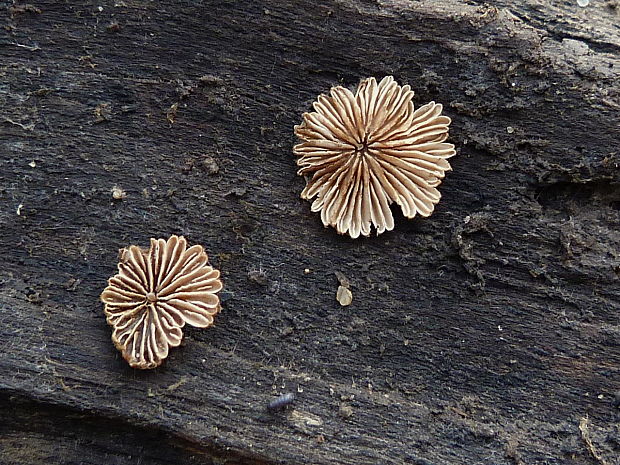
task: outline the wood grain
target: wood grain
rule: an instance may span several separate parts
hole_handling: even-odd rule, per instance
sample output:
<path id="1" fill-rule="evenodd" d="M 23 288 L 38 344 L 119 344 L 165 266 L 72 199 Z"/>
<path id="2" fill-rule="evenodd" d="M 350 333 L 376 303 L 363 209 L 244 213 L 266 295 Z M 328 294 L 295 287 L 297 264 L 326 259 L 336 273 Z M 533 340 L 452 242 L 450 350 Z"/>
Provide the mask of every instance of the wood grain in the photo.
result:
<path id="1" fill-rule="evenodd" d="M 597 455 L 613 465 L 620 455 L 616 393 L 620 388 L 620 179 L 618 145 L 620 37 L 617 2 L 593 2 L 585 10 L 573 2 L 501 1 L 492 7 L 476 1 L 189 1 L 153 2 L 140 0 L 1 3 L 0 45 L 0 299 L 0 464 L 146 463 L 333 464 L 595 464 L 595 459 L 579 430 L 580 419 L 588 417 L 588 438 Z M 353 241 L 325 228 L 299 195 L 305 181 L 296 175 L 293 128 L 318 94 L 338 84 L 354 88 L 362 77 L 386 75 L 413 87 L 417 105 L 434 99 L 452 119 L 451 140 L 459 149 L 441 189 L 443 198 L 430 218 L 407 221 L 397 210 L 395 231 Z M 147 374 L 130 369 L 114 349 L 98 296 L 115 270 L 118 248 L 177 233 L 204 247 L 224 279 L 223 309 L 212 329 L 187 332 L 184 346 L 172 352 L 163 366 Z M 337 271 L 349 279 L 354 303 L 342 308 L 336 300 Z M 267 403 L 286 392 L 295 392 L 296 399 L 286 410 L 268 411 Z M 114 200 L 114 186 L 127 194 Z"/>

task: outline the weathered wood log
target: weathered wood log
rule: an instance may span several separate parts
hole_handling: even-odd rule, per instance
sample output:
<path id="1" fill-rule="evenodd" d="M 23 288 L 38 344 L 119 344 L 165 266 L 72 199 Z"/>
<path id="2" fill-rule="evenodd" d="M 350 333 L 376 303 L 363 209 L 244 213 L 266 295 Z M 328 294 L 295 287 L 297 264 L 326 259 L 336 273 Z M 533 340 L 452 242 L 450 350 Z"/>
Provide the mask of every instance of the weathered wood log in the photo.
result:
<path id="1" fill-rule="evenodd" d="M 618 144 L 620 49 L 617 2 L 594 2 L 582 9 L 573 1 L 497 1 L 493 7 L 476 1 L 255 1 L 149 2 L 143 1 L 3 2 L 0 57 L 0 247 L 3 263 L 0 280 L 0 463 L 43 463 L 440 464 L 620 464 L 619 399 L 620 384 L 620 184 Z M 388 75 L 414 87 L 417 105 L 435 99 L 453 119 L 451 138 L 459 152 L 441 189 L 443 198 L 432 217 L 410 221 L 398 215 L 394 232 L 353 241 L 324 228 L 299 195 L 305 181 L 296 175 L 292 129 L 317 95 L 337 84 L 354 87 L 361 78 Z M 186 345 L 174 350 L 162 367 L 149 372 L 133 371 L 114 349 L 98 297 L 115 268 L 118 248 L 177 233 L 205 246 L 225 282 L 224 307 L 213 329 L 186 331 Z M 354 303 L 341 308 L 336 300 L 337 270 L 350 280 Z M 288 391 L 297 394 L 291 406 L 268 410 L 268 402 Z"/>

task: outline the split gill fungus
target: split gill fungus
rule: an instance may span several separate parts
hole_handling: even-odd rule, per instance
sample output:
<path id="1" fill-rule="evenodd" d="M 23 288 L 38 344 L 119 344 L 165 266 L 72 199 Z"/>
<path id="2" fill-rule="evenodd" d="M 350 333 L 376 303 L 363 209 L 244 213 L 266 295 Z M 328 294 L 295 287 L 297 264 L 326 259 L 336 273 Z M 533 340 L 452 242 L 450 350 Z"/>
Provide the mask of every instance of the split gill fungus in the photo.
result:
<path id="1" fill-rule="evenodd" d="M 118 274 L 109 279 L 108 285 L 101 295 L 107 322 L 113 328 L 112 341 L 132 368 L 149 369 L 159 366 L 168 355 L 169 348 L 179 346 L 183 337 L 182 328 L 187 324 L 195 327 L 204 328 L 211 326 L 221 306 L 217 294 L 222 288 L 219 271 L 208 265 L 208 257 L 201 245 L 188 246 L 185 238 L 172 235 L 169 239 L 151 239 L 150 246 L 147 250 L 134 245 L 120 250 L 119 255 Z"/>
<path id="2" fill-rule="evenodd" d="M 341 86 L 333 87 L 328 95 L 320 95 L 313 105 L 315 111 L 303 114 L 303 123 L 293 128 L 301 143 L 294 146 L 294 153 L 297 157 L 298 174 L 306 177 L 307 183 L 301 194 L 302 199 L 312 200 L 311 211 L 320 212 L 323 225 L 335 227 L 339 234 L 349 234 L 353 238 L 370 235 L 372 224 L 378 234 L 394 229 L 394 220 L 389 206 L 394 202 L 400 206 L 405 217 L 412 218 L 417 214 L 426 217 L 432 213 L 441 196 L 437 188 L 451 167 L 447 159 L 455 155 L 455 146 L 446 142 L 450 118 L 441 114 L 443 105 L 431 102 L 415 109 L 412 100 L 414 93 L 408 85 L 399 86 L 390 75 L 379 82 L 373 77 L 362 80 L 355 93 Z"/>

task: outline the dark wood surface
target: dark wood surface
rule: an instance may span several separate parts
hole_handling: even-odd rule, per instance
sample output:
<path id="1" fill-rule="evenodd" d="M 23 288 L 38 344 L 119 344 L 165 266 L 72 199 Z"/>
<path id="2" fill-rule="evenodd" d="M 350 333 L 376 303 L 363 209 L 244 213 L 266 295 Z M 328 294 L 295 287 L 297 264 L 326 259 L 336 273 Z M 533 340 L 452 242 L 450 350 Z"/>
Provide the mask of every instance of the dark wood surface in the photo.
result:
<path id="1" fill-rule="evenodd" d="M 573 1 L 499 1 L 492 6 L 476 1 L 233 1 L 159 2 L 139 0 L 0 2 L 0 417 L 0 464 L 538 464 L 620 464 L 620 165 L 618 125 L 620 118 L 620 37 L 618 1 L 594 1 L 585 9 Z M 441 189 L 443 197 L 433 217 L 408 221 L 398 213 L 394 232 L 353 241 L 324 228 L 299 195 L 305 181 L 295 174 L 293 128 L 318 94 L 337 84 L 354 87 L 361 78 L 391 74 L 416 90 L 416 104 L 437 100 L 453 120 L 451 139 L 459 149 Z M 224 278 L 223 311 L 212 329 L 186 331 L 186 341 L 157 371 L 141 372 L 130 369 L 113 347 L 98 296 L 115 270 L 118 248 L 175 233 L 205 246 Z M 353 305 L 339 307 L 335 272 L 344 273 L 351 282 Z M 288 410 L 268 411 L 267 403 L 287 391 L 297 396 Z M 127 192 L 123 200 L 112 199 L 114 185 Z"/>

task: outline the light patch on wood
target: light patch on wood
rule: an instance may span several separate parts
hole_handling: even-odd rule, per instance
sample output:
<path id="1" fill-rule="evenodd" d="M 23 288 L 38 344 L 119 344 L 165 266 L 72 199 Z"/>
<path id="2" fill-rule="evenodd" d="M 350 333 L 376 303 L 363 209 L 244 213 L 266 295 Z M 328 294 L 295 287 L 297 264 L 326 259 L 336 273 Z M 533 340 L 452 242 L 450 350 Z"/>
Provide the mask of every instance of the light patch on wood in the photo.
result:
<path id="1" fill-rule="evenodd" d="M 186 377 L 181 377 L 178 381 L 170 385 L 165 389 L 169 392 L 170 392 L 175 390 L 184 384 L 188 381 L 188 378 Z"/>
<path id="2" fill-rule="evenodd" d="M 586 445 L 586 447 L 592 456 L 599 464 L 604 465 L 610 465 L 598 452 L 595 447 L 592 441 L 590 436 L 589 425 L 589 419 L 585 417 L 580 419 L 579 428 L 583 440 Z"/>
<path id="3" fill-rule="evenodd" d="M 290 415 L 290 419 L 300 428 L 307 427 L 317 427 L 323 425 L 323 420 L 319 416 L 306 412 L 297 410 L 293 410 Z"/>

